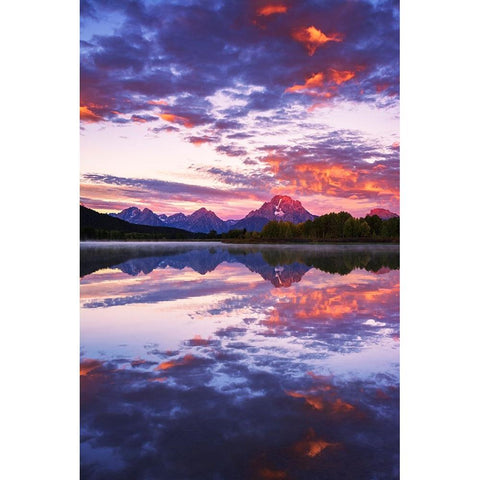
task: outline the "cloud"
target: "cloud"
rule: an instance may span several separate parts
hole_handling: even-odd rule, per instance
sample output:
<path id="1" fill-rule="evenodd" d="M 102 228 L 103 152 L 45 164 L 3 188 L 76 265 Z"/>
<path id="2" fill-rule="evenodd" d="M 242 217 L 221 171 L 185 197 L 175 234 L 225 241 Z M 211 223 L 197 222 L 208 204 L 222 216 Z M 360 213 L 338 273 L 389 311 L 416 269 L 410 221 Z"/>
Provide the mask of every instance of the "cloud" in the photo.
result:
<path id="1" fill-rule="evenodd" d="M 286 471 L 282 470 L 277 470 L 265 467 L 263 467 L 258 470 L 258 475 L 261 479 L 268 480 L 277 480 L 288 479 L 288 474 Z"/>
<path id="2" fill-rule="evenodd" d="M 346 70 L 345 71 L 341 71 L 333 69 L 330 69 L 330 76 L 332 81 L 337 85 L 339 85 L 355 77 L 355 72 Z"/>
<path id="3" fill-rule="evenodd" d="M 172 132 L 177 132 L 181 130 L 177 127 L 170 125 L 165 125 L 161 127 L 159 127 L 149 128 L 148 131 L 154 133 L 154 134 L 158 134 L 162 132 L 167 132 L 171 133 Z"/>
<path id="4" fill-rule="evenodd" d="M 94 3 L 89 0 L 80 0 L 80 17 L 83 19 L 90 18 L 95 19 L 97 18 L 96 11 L 95 6 L 94 8 Z"/>
<path id="5" fill-rule="evenodd" d="M 357 132 L 345 131 L 329 131 L 318 135 L 316 139 L 305 141 L 303 145 L 290 146 L 276 145 L 267 145 L 261 148 L 267 154 L 256 158 L 259 162 L 267 167 L 267 172 L 271 173 L 283 188 L 293 194 L 321 194 L 334 197 L 343 198 L 378 200 L 382 198 L 398 205 L 399 195 L 399 161 L 398 150 L 387 148 L 367 139 Z"/>
<path id="6" fill-rule="evenodd" d="M 326 73 L 322 72 L 314 73 L 308 78 L 306 80 L 304 84 L 297 84 L 290 87 L 285 90 L 286 93 L 305 93 L 312 96 L 327 98 L 331 98 L 338 95 L 338 86 L 354 78 L 357 74 L 353 71 L 347 70 L 338 70 L 331 68 Z M 322 90 L 324 86 L 326 88 Z"/>
<path id="7" fill-rule="evenodd" d="M 100 361 L 95 359 L 82 359 L 80 366 L 80 376 L 85 376 L 89 374 L 97 369 L 103 365 L 103 362 Z"/>
<path id="8" fill-rule="evenodd" d="M 242 124 L 236 120 L 230 119 L 231 120 L 225 119 L 220 119 L 215 122 L 214 127 L 215 128 L 219 130 L 234 130 L 238 129 L 242 127 Z M 232 135 L 242 135 L 243 133 L 244 132 L 240 132 Z M 242 137 L 240 138 L 244 138 L 246 137 Z M 231 137 L 234 138 L 236 137 Z"/>
<path id="9" fill-rule="evenodd" d="M 251 196 L 245 192 L 223 190 L 218 188 L 152 179 L 148 179 L 121 177 L 112 175 L 91 173 L 82 175 L 83 182 L 82 187 L 87 191 L 92 188 L 99 190 L 104 188 L 106 192 L 110 191 L 114 196 L 117 192 L 121 196 L 130 194 L 133 199 L 136 196 L 145 200 L 150 196 L 158 198 L 174 198 L 186 200 L 193 199 L 197 200 L 201 197 L 218 199 L 231 197 L 237 195 L 247 197 Z M 118 190 L 113 187 L 118 187 Z"/>
<path id="10" fill-rule="evenodd" d="M 85 122 L 88 123 L 94 123 L 99 122 L 104 120 L 101 116 L 94 113 L 91 109 L 92 107 L 88 108 L 90 107 L 83 105 L 85 106 L 80 106 L 80 120 Z"/>
<path id="11" fill-rule="evenodd" d="M 167 106 L 168 104 L 169 103 L 165 100 L 159 99 L 161 100 L 150 100 L 147 102 L 149 105 L 160 106 Z"/>
<path id="12" fill-rule="evenodd" d="M 312 26 L 296 30 L 292 33 L 292 37 L 296 40 L 303 44 L 307 50 L 308 54 L 311 56 L 315 53 L 319 46 L 323 45 L 329 42 L 339 42 L 343 41 L 344 36 L 339 33 L 334 33 L 327 35 L 320 30 L 316 28 L 312 25 Z"/>
<path id="13" fill-rule="evenodd" d="M 181 358 L 165 361 L 159 364 L 154 370 L 158 370 L 162 371 L 170 369 L 174 367 L 189 365 L 193 363 L 198 359 L 194 356 L 190 354 L 188 354 Z"/>
<path id="14" fill-rule="evenodd" d="M 257 10 L 257 15 L 262 16 L 269 16 L 275 14 L 277 14 L 286 13 L 288 9 L 286 5 L 280 4 L 269 4 L 262 7 Z"/>
<path id="15" fill-rule="evenodd" d="M 180 124 L 186 127 L 187 128 L 191 128 L 195 125 L 191 120 L 186 117 L 184 117 L 177 115 L 169 113 L 163 113 L 159 115 L 162 119 L 168 122 Z"/>
<path id="16" fill-rule="evenodd" d="M 239 133 L 234 133 L 227 136 L 227 138 L 232 139 L 243 139 L 252 138 L 254 135 L 252 133 L 242 132 L 237 132 Z"/>
<path id="17" fill-rule="evenodd" d="M 170 215 L 178 212 L 191 213 L 201 207 L 207 207 L 215 211 L 217 215 L 224 219 L 244 216 L 239 211 L 239 200 L 242 200 L 241 208 L 247 210 L 252 208 L 260 201 L 266 201 L 266 196 L 264 191 L 254 187 L 262 179 L 260 178 L 254 182 L 241 182 L 227 184 L 225 181 L 223 186 L 213 187 L 152 179 L 133 178 L 94 173 L 83 174 L 80 186 L 81 201 L 84 206 L 90 208 L 116 212 L 132 206 L 136 206 L 142 209 L 146 207 L 157 213 L 165 213 Z"/>
<path id="18" fill-rule="evenodd" d="M 247 152 L 245 148 L 239 147 L 232 145 L 220 145 L 216 147 L 216 151 L 227 155 L 233 157 L 243 156 L 247 155 Z"/>
<path id="19" fill-rule="evenodd" d="M 288 93 L 291 93 L 308 89 L 316 88 L 324 86 L 324 81 L 325 75 L 321 72 L 312 75 L 306 80 L 304 84 L 300 85 L 295 85 L 284 90 Z"/>
<path id="20" fill-rule="evenodd" d="M 98 188 L 92 191 L 91 185 L 80 185 L 82 194 L 80 197 L 80 204 L 88 208 L 95 210 L 117 212 L 125 209 L 131 207 L 133 201 L 131 197 L 127 195 L 123 196 L 122 193 L 115 191 L 113 193 L 109 193 L 108 189 L 102 188 Z"/>
<path id="21" fill-rule="evenodd" d="M 131 121 L 133 122 L 140 123 L 144 123 L 156 121 L 158 120 L 158 117 L 157 117 L 150 115 L 132 115 L 131 117 Z"/>
<path id="22" fill-rule="evenodd" d="M 250 172 L 235 171 L 231 169 L 216 167 L 197 167 L 196 170 L 206 173 L 225 184 L 237 187 L 238 188 L 246 188 L 253 191 L 262 192 L 267 192 L 269 188 L 268 182 L 272 181 L 272 177 L 260 170 L 248 171 Z M 232 156 L 240 156 L 244 155 L 243 150 L 230 149 L 226 147 L 217 150 Z"/>
<path id="23" fill-rule="evenodd" d="M 372 4 L 367 1 L 352 2 L 327 0 L 321 4 L 308 0 L 289 8 L 279 1 L 254 6 L 256 17 L 268 22 L 260 28 L 252 23 L 244 2 L 231 1 L 208 3 L 194 1 L 180 4 L 172 0 L 166 0 L 160 4 L 149 2 L 104 2 L 93 0 L 82 3 L 81 86 L 81 102 L 96 116 L 112 122 L 116 111 L 124 115 L 144 115 L 150 112 L 167 116 L 164 120 L 189 128 L 208 123 L 239 121 L 234 112 L 212 117 L 211 105 L 204 99 L 226 89 L 236 89 L 240 85 L 260 88 L 246 99 L 251 108 L 271 108 L 280 111 L 296 100 L 282 95 L 285 90 L 298 83 L 298 78 L 309 78 L 313 72 L 352 71 L 352 65 L 362 65 L 364 69 L 357 88 L 342 90 L 342 98 L 364 102 L 384 93 L 398 97 L 398 2 Z M 90 23 L 104 21 L 109 28 L 89 30 Z M 310 56 L 299 55 L 299 47 L 306 48 Z M 379 85 L 390 85 L 386 89 L 376 92 Z M 182 111 L 174 106 L 183 101 Z M 322 47 L 322 56 L 314 54 Z M 203 119 L 192 118 L 191 113 L 198 115 Z M 91 105 L 102 106 L 92 110 Z"/>
<path id="24" fill-rule="evenodd" d="M 393 478 L 398 467 L 398 389 L 389 390 L 389 395 L 378 396 L 379 382 L 358 380 L 344 383 L 339 388 L 341 394 L 353 397 L 366 413 L 363 418 L 339 417 L 333 418 L 324 412 L 306 411 L 301 402 L 284 394 L 281 383 L 307 382 L 285 374 L 289 361 L 277 366 L 272 356 L 263 354 L 262 362 L 271 362 L 271 368 L 262 372 L 260 364 L 251 369 L 244 361 L 248 354 L 243 354 L 240 360 L 232 361 L 230 355 L 211 356 L 211 363 L 185 365 L 167 370 L 168 379 L 142 367 L 119 369 L 115 360 L 103 367 L 101 381 L 94 376 L 81 377 L 81 475 L 103 479 L 119 480 L 123 478 L 177 478 L 180 471 L 182 477 L 199 480 L 211 477 L 226 478 L 259 478 L 270 479 L 319 477 L 328 473 L 328 478 L 353 478 L 367 480 L 373 475 L 379 478 Z M 211 380 L 221 377 L 229 383 L 214 387 Z M 242 397 L 234 384 L 243 384 Z M 228 455 L 217 455 L 224 448 Z M 222 346 L 221 351 L 227 353 L 228 347 Z M 185 357 L 191 347 L 186 346 Z"/>
<path id="25" fill-rule="evenodd" d="M 295 444 L 294 448 L 297 453 L 302 456 L 315 457 L 321 454 L 324 450 L 328 448 L 339 447 L 341 444 L 337 443 L 328 442 L 317 437 L 313 429 L 310 429 L 307 434 L 305 439 Z"/>
<path id="26" fill-rule="evenodd" d="M 194 136 L 186 137 L 186 140 L 193 144 L 197 146 L 199 146 L 206 143 L 213 143 L 218 142 L 219 138 L 214 136 L 211 136 L 205 135 L 203 136 Z"/>
<path id="27" fill-rule="evenodd" d="M 215 342 L 210 339 L 206 339 L 197 334 L 191 339 L 187 342 L 190 346 L 201 346 L 201 347 L 205 346 L 209 346 L 215 343 L 216 345 L 216 342 Z"/>

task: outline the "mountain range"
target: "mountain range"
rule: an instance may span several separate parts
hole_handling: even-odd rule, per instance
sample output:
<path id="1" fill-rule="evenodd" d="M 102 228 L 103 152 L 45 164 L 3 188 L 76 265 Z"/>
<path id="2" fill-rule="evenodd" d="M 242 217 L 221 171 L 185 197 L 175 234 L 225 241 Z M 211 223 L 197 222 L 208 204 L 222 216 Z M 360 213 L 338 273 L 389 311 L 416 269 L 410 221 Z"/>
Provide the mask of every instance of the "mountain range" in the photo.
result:
<path id="1" fill-rule="evenodd" d="M 249 231 L 260 231 L 270 221 L 275 220 L 289 221 L 293 223 L 301 223 L 316 217 L 305 209 L 300 202 L 287 196 L 276 195 L 269 202 L 265 202 L 259 209 L 250 211 L 242 220 L 221 220 L 213 211 L 201 208 L 190 215 L 179 213 L 168 216 L 164 214 L 156 214 L 148 208 L 141 210 L 136 207 L 130 207 L 118 213 L 110 213 L 111 216 L 134 224 L 156 226 L 165 226 L 182 229 L 187 231 L 208 233 L 213 230 L 219 233 L 227 232 L 232 229 L 245 229 Z"/>
<path id="2" fill-rule="evenodd" d="M 208 233 L 213 230 L 220 234 L 235 229 L 250 231 L 260 231 L 270 221 L 288 221 L 296 224 L 315 219 L 316 215 L 312 214 L 303 207 L 301 202 L 285 195 L 276 195 L 270 201 L 266 202 L 259 208 L 251 211 L 243 218 L 239 220 L 221 220 L 213 211 L 201 208 L 190 215 L 182 213 L 177 213 L 169 216 L 164 214 L 156 214 L 148 208 L 141 210 L 136 207 L 130 207 L 118 213 L 112 213 L 109 215 L 133 224 L 175 228 L 193 232 Z M 394 213 L 384 209 L 377 208 L 370 211 L 369 215 L 377 215 L 383 220 L 398 216 Z"/>

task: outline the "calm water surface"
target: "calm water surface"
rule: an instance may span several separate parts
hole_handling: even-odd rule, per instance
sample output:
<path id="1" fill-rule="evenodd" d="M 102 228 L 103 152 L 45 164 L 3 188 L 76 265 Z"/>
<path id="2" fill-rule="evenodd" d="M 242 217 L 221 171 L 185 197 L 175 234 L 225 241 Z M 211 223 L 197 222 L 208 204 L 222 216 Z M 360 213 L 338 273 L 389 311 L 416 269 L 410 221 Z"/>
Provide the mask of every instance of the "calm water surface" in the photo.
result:
<path id="1" fill-rule="evenodd" d="M 399 260 L 398 245 L 316 246 L 238 246 L 209 243 L 86 243 L 81 248 L 81 479 L 137 480 L 150 479 L 182 480 L 259 479 L 394 479 L 399 477 Z"/>

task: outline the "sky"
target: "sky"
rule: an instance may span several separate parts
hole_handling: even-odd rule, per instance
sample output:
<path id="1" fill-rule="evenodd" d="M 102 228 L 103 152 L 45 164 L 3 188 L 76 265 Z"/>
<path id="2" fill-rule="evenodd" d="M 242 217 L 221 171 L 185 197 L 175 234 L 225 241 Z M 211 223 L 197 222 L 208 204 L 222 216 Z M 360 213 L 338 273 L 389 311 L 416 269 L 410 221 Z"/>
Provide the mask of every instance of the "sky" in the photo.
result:
<path id="1" fill-rule="evenodd" d="M 131 206 L 146 207 L 159 214 L 190 213 L 202 207 L 214 210 L 221 219 L 239 219 L 278 193 L 297 199 L 314 215 L 344 210 L 361 217 L 377 206 L 399 213 L 399 3 L 393 0 L 320 0 L 290 1 L 230 0 L 226 1 L 164 0 L 155 1 L 81 0 L 80 33 L 81 204 L 102 212 L 116 212 Z"/>

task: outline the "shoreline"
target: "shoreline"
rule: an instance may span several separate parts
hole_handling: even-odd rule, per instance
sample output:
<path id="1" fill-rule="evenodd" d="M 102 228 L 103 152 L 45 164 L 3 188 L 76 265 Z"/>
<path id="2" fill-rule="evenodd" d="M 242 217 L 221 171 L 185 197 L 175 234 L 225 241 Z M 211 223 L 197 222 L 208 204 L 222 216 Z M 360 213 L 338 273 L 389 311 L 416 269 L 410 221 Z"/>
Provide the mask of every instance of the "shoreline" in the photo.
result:
<path id="1" fill-rule="evenodd" d="M 117 240 L 113 239 L 109 240 L 101 239 L 80 239 L 80 245 L 83 243 L 99 243 L 103 244 L 118 243 L 122 243 L 126 244 L 131 243 L 215 243 L 233 245 L 309 245 L 396 245 L 400 245 L 400 241 L 393 241 L 389 239 L 381 240 L 371 240 L 367 239 L 357 240 L 336 240 L 314 241 L 276 240 L 267 241 L 269 240 L 235 239 L 139 239 L 131 240 L 119 239 Z"/>

